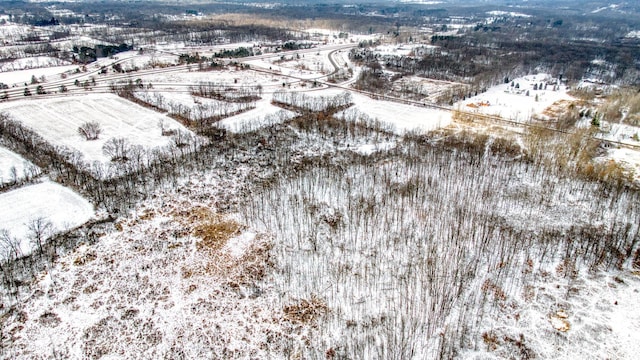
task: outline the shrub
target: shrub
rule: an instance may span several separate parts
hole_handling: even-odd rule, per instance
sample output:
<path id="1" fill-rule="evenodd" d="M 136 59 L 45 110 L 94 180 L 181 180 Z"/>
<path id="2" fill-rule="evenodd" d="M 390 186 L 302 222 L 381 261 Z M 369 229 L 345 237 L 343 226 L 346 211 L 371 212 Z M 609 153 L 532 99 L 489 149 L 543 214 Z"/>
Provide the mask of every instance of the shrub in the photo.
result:
<path id="1" fill-rule="evenodd" d="M 78 133 L 82 136 L 88 141 L 93 140 L 97 140 L 102 131 L 101 125 L 97 122 L 84 122 L 78 129 Z"/>

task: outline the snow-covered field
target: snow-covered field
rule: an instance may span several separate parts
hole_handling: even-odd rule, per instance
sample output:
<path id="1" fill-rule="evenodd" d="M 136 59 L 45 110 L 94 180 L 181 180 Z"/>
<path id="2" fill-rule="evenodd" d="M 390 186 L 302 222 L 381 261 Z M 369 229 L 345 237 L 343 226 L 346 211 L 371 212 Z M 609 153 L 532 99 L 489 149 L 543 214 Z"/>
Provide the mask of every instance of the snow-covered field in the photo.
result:
<path id="1" fill-rule="evenodd" d="M 94 245 L 82 246 L 72 253 L 59 259 L 49 272 L 42 274 L 35 286 L 53 297 L 41 296 L 39 290 L 20 303 L 19 307 L 28 314 L 27 318 L 13 322 L 3 329 L 20 335 L 9 340 L 17 347 L 3 350 L 3 356 L 10 358 L 27 358 L 37 353 L 72 359 L 104 358 L 135 359 L 177 359 L 238 358 L 244 355 L 264 359 L 271 358 L 292 341 L 299 342 L 290 336 L 293 327 L 285 321 L 278 301 L 279 295 L 268 287 L 245 288 L 246 281 L 254 282 L 270 271 L 266 256 L 268 237 L 247 234 L 229 239 L 229 246 L 214 254 L 197 247 L 198 237 L 191 234 L 201 223 L 192 220 L 204 210 L 216 211 L 214 204 L 223 198 L 237 193 L 247 168 L 224 172 L 223 178 L 209 173 L 197 176 L 169 191 L 165 191 L 130 213 L 131 219 L 119 222 L 122 230 L 106 234 Z M 184 198 L 179 194 L 184 191 L 206 195 L 199 200 Z"/>
<path id="2" fill-rule="evenodd" d="M 280 73 L 287 76 L 291 76 L 309 80 L 321 77 L 333 71 L 333 67 L 327 67 L 323 64 L 311 64 L 312 68 L 307 68 L 305 64 L 305 70 L 299 66 L 305 62 L 297 62 L 293 64 L 280 63 L 282 64 L 272 62 L 272 60 L 264 59 L 254 60 L 246 61 L 246 63 L 252 66 L 269 70 Z M 318 72 L 317 69 L 322 69 L 322 72 Z M 308 70 L 306 69 L 314 69 L 314 71 Z"/>
<path id="3" fill-rule="evenodd" d="M 38 56 L 36 57 L 32 57 L 22 58 L 0 64 L 0 72 L 14 71 L 38 68 L 43 68 L 64 66 L 71 65 L 71 63 L 57 58 L 45 56 Z"/>
<path id="4" fill-rule="evenodd" d="M 409 132 L 415 132 L 422 133 L 448 126 L 451 122 L 451 113 L 447 111 L 397 103 L 395 102 L 375 100 L 361 94 L 353 93 L 354 106 L 335 115 L 348 121 L 355 120 L 362 120 L 367 121 L 376 120 L 385 126 L 388 126 L 391 131 L 401 134 Z"/>
<path id="5" fill-rule="evenodd" d="M 136 98 L 174 113 L 180 113 L 180 109 L 189 109 L 194 118 L 203 118 L 215 116 L 222 116 L 226 114 L 242 110 L 253 104 L 249 103 L 231 103 L 223 101 L 201 97 L 197 97 L 187 93 L 155 91 L 151 92 L 135 92 Z"/>
<path id="6" fill-rule="evenodd" d="M 275 75 L 258 72 L 243 70 L 232 70 L 196 71 L 197 66 L 193 64 L 193 71 L 165 73 L 144 75 L 140 77 L 144 83 L 161 84 L 166 85 L 166 88 L 171 88 L 172 84 L 177 85 L 181 85 L 196 86 L 200 83 L 214 83 L 227 85 L 231 87 L 250 86 L 262 85 L 266 90 L 270 88 L 281 88 L 283 81 L 290 82 L 290 79 L 285 78 Z"/>
<path id="7" fill-rule="evenodd" d="M 35 220 L 41 218 L 53 224 L 52 233 L 60 232 L 82 224 L 89 220 L 94 214 L 94 206 L 81 196 L 73 191 L 56 183 L 50 182 L 44 182 L 38 184 L 26 186 L 4 193 L 0 193 L 0 228 L 9 231 L 10 236 L 19 240 L 22 253 L 26 254 L 31 251 L 32 245 L 29 240 L 29 225 Z"/>
<path id="8" fill-rule="evenodd" d="M 296 116 L 296 113 L 286 110 L 280 108 L 271 104 L 271 98 L 261 100 L 256 103 L 256 108 L 247 112 L 224 119 L 218 122 L 218 126 L 234 133 L 243 133 L 253 131 L 263 127 L 283 122 Z"/>
<path id="9" fill-rule="evenodd" d="M 0 184 L 14 181 L 19 181 L 26 177 L 31 177 L 39 173 L 39 169 L 30 162 L 19 155 L 9 150 L 4 147 L 0 146 Z"/>
<path id="10" fill-rule="evenodd" d="M 320 51 L 316 52 L 308 52 L 300 54 L 296 52 L 290 52 L 283 54 L 275 54 L 274 57 L 263 60 L 250 61 L 254 65 L 258 65 L 262 67 L 268 67 L 286 74 L 294 75 L 307 76 L 310 74 L 325 75 L 335 70 L 328 57 L 330 51 Z"/>
<path id="11" fill-rule="evenodd" d="M 448 93 L 452 92 L 456 88 L 461 88 L 466 86 L 461 83 L 429 79 L 413 76 L 405 76 L 393 82 L 393 90 L 400 94 L 407 91 L 421 101 L 432 103 L 442 102 L 442 98 Z"/>
<path id="12" fill-rule="evenodd" d="M 543 111 L 557 101 L 568 100 L 574 100 L 571 96 L 567 94 L 567 88 L 564 84 L 550 85 L 558 81 L 545 74 L 535 74 L 511 80 L 513 81 L 513 87 L 511 83 L 503 84 L 492 87 L 485 92 L 454 104 L 454 108 L 459 108 L 464 111 L 495 115 L 508 119 L 523 122 L 531 120 L 535 116 L 544 117 Z M 534 90 L 534 86 L 538 87 L 541 83 L 543 85 L 541 89 Z M 558 89 L 553 91 L 555 85 Z"/>
<path id="13" fill-rule="evenodd" d="M 636 145 L 640 145 L 640 128 L 638 127 L 625 124 L 608 123 L 602 125 L 601 128 L 605 127 L 607 128 L 602 135 L 605 139 Z"/>
<path id="14" fill-rule="evenodd" d="M 373 48 L 373 51 L 381 55 L 406 56 L 413 56 L 417 55 L 416 53 L 427 52 L 431 49 L 437 48 L 436 46 L 425 44 L 421 44 L 412 44 L 390 45 L 380 45 Z"/>
<path id="15" fill-rule="evenodd" d="M 170 145 L 172 141 L 171 137 L 162 136 L 159 121 L 163 122 L 167 130 L 174 129 L 192 133 L 175 120 L 111 94 L 93 94 L 91 95 L 55 98 L 51 99 L 25 100 L 0 104 L 0 109 L 25 125 L 33 129 L 46 140 L 55 145 L 63 146 L 79 151 L 84 157 L 85 161 L 91 163 L 95 161 L 103 163 L 109 163 L 111 158 L 103 152 L 102 147 L 111 138 L 126 138 L 131 145 L 140 145 L 147 149 L 157 148 Z M 98 140 L 87 141 L 78 133 L 78 129 L 84 122 L 98 122 L 102 128 L 102 132 Z"/>
<path id="16" fill-rule="evenodd" d="M 178 64 L 178 60 L 179 56 L 177 55 L 167 53 L 157 52 L 150 50 L 140 55 L 137 51 L 130 51 L 119 53 L 110 58 L 99 59 L 98 64 L 101 66 L 107 66 L 116 61 L 120 63 L 124 71 L 131 71 L 135 69 L 148 69 L 150 68 L 174 65 Z"/>
<path id="17" fill-rule="evenodd" d="M 517 17 L 521 17 L 528 18 L 532 16 L 523 13 L 515 12 L 510 12 L 494 10 L 495 11 L 491 11 L 487 12 L 487 14 L 495 16 L 504 16 Z"/>
<path id="18" fill-rule="evenodd" d="M 158 44 L 153 47 L 159 51 L 177 53 L 182 53 L 197 52 L 204 56 L 211 56 L 218 52 L 225 50 L 232 50 L 237 49 L 241 47 L 252 48 L 257 45 L 257 43 L 251 42 L 241 42 L 226 44 L 215 45 L 205 46 L 188 46 L 183 43 L 177 42 L 172 42 L 174 43 Z"/>
<path id="19" fill-rule="evenodd" d="M 63 66 L 48 67 L 24 70 L 10 71 L 0 72 L 0 82 L 8 85 L 9 86 L 24 86 L 25 83 L 30 84 L 33 76 L 39 79 L 44 76 L 46 80 L 59 79 L 61 74 L 75 71 L 79 67 L 76 65 L 67 65 Z"/>
<path id="20" fill-rule="evenodd" d="M 626 148 L 621 148 L 617 149 L 613 149 L 608 151 L 607 157 L 625 166 L 629 169 L 633 171 L 635 176 L 636 180 L 640 181 L 640 151 Z"/>

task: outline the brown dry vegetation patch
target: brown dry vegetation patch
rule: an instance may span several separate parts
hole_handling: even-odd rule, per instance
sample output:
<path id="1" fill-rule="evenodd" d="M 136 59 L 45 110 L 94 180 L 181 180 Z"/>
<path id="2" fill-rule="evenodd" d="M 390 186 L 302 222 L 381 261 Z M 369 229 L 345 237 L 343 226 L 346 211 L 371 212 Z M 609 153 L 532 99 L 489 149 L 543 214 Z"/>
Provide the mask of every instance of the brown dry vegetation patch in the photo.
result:
<path id="1" fill-rule="evenodd" d="M 79 255 L 74 259 L 73 264 L 76 266 L 81 266 L 86 264 L 97 259 L 97 255 L 94 251 L 90 251 Z"/>
<path id="2" fill-rule="evenodd" d="M 557 119 L 564 115 L 567 109 L 571 108 L 573 106 L 577 106 L 582 105 L 575 102 L 576 101 L 564 100 L 560 100 L 555 102 L 546 108 L 542 113 L 545 116 L 551 119 Z M 580 102 L 583 103 L 585 102 Z"/>
<path id="3" fill-rule="evenodd" d="M 341 30 L 345 23 L 337 19 L 303 19 L 293 20 L 289 18 L 279 16 L 260 14 L 262 15 L 254 14 L 250 17 L 243 13 L 226 13 L 223 15 L 213 15 L 200 22 L 203 24 L 211 27 L 211 21 L 234 26 L 260 26 L 291 29 L 292 28 L 300 29 L 317 28 L 323 28 L 328 29 Z M 190 25 L 195 21 L 189 21 Z"/>
<path id="4" fill-rule="evenodd" d="M 309 323 L 320 317 L 328 312 L 328 308 L 325 302 L 314 295 L 309 300 L 303 299 L 300 300 L 296 303 L 283 307 L 284 319 L 294 323 Z"/>
<path id="5" fill-rule="evenodd" d="M 216 251 L 222 248 L 227 242 L 232 237 L 239 234 L 242 227 L 239 223 L 233 220 L 226 219 L 218 214 L 212 214 L 206 219 L 194 228 L 193 235 L 194 235 L 202 239 L 197 244 L 197 248 L 200 250 L 209 250 Z"/>
<path id="6" fill-rule="evenodd" d="M 196 243 L 198 250 L 218 251 L 226 244 L 229 239 L 239 234 L 242 230 L 243 226 L 235 220 L 229 219 L 220 214 L 213 213 L 209 208 L 202 206 L 196 206 L 186 209 L 173 211 L 172 215 L 187 232 L 201 239 Z"/>
<path id="7" fill-rule="evenodd" d="M 199 276 L 216 277 L 223 278 L 225 284 L 233 288 L 253 283 L 263 278 L 273 265 L 271 254 L 272 243 L 271 239 L 263 235 L 257 235 L 247 249 L 239 256 L 235 256 L 227 251 L 220 251 L 230 239 L 241 234 L 243 225 L 220 214 L 213 213 L 210 209 L 204 206 L 195 206 L 190 208 L 175 210 L 171 213 L 174 218 L 183 228 L 185 232 L 199 238 L 196 244 L 197 249 L 207 256 L 202 261 L 181 267 L 182 277 L 186 279 Z"/>

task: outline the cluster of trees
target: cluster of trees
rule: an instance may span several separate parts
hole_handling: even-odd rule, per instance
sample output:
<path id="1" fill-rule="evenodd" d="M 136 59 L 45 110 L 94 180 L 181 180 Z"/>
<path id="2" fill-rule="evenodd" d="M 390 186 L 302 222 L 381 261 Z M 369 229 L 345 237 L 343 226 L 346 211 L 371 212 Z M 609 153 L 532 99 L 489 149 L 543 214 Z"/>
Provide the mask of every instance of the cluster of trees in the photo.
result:
<path id="1" fill-rule="evenodd" d="M 191 95 L 206 98 L 235 103 L 252 103 L 260 99 L 263 92 L 263 88 L 260 84 L 253 86 L 229 86 L 225 84 L 212 82 L 201 82 L 201 83 L 190 88 Z"/>
<path id="2" fill-rule="evenodd" d="M 367 354 L 380 358 L 450 358 L 483 345 L 483 319 L 519 302 L 525 288 L 534 285 L 546 271 L 575 280 L 580 269 L 618 269 L 639 258 L 640 229 L 634 219 L 640 214 L 639 193 L 626 187 L 577 179 L 572 170 L 549 171 L 539 162 L 513 160 L 514 148 L 506 142 L 466 134 L 461 137 L 448 137 L 434 145 L 424 138 L 409 138 L 391 153 L 362 157 L 358 155 L 318 158 L 296 174 L 263 184 L 242 202 L 243 220 L 255 228 L 275 234 L 274 255 L 281 268 L 274 280 L 279 291 L 285 294 L 283 305 L 292 299 L 319 296 L 331 310 L 314 329 L 310 346 L 304 349 L 304 357 L 320 357 L 330 346 L 341 358 Z M 590 205 L 578 208 L 563 202 L 567 192 Z M 537 354 L 522 338 L 522 345 L 532 357 Z M 559 216 L 552 219 L 545 215 L 551 208 Z M 516 209 L 527 209 L 526 216 Z"/>
<path id="3" fill-rule="evenodd" d="M 180 102 L 168 100 L 160 93 L 155 93 L 140 91 L 118 91 L 118 95 L 142 105 L 163 112 L 167 112 L 169 116 L 200 133 L 206 132 L 211 130 L 212 125 L 222 119 L 248 111 L 256 107 L 255 100 L 247 101 L 235 101 L 231 102 L 224 100 L 210 100 L 201 101 L 194 97 L 194 103 L 191 105 L 186 105 Z"/>
<path id="4" fill-rule="evenodd" d="M 210 142 L 205 138 L 190 135 L 183 132 L 172 132 L 173 143 L 167 147 L 150 149 L 137 145 L 132 145 L 127 139 L 121 138 L 109 139 L 103 148 L 104 153 L 114 160 L 110 163 L 87 163 L 81 153 L 61 146 L 53 146 L 36 133 L 14 120 L 2 115 L 0 119 L 0 136 L 7 147 L 28 159 L 58 181 L 79 190 L 95 204 L 112 212 L 135 203 L 136 199 L 154 184 L 176 176 L 179 172 L 179 165 L 194 159 L 207 148 Z M 163 131 L 159 126 L 158 132 Z"/>
<path id="5" fill-rule="evenodd" d="M 500 83 L 504 77 L 517 77 L 542 69 L 555 77 L 563 77 L 570 82 L 579 80 L 586 76 L 608 83 L 623 84 L 637 84 L 640 79 L 640 64 L 633 60 L 640 57 L 640 48 L 618 40 L 604 41 L 587 41 L 580 38 L 610 38 L 607 24 L 603 23 L 602 30 L 579 36 L 583 32 L 580 25 L 574 24 L 572 28 L 567 28 L 566 24 L 554 25 L 554 21 L 540 23 L 537 18 L 532 23 L 532 19 L 510 22 L 489 33 L 480 28 L 472 29 L 455 36 L 447 35 L 433 35 L 430 44 L 437 47 L 413 56 L 381 54 L 366 45 L 350 51 L 350 59 L 370 69 L 361 75 L 358 84 L 363 88 L 389 90 L 388 78 L 383 75 L 380 69 L 403 74 L 411 74 L 435 79 L 468 83 L 474 92 Z M 627 35 L 622 25 L 618 30 L 618 36 Z M 458 100 L 452 97 L 449 101 Z"/>
<path id="6" fill-rule="evenodd" d="M 244 47 L 240 47 L 236 49 L 225 49 L 218 52 L 214 54 L 214 57 L 219 58 L 240 58 L 252 56 L 254 55 L 253 50 L 249 48 Z"/>
<path id="7" fill-rule="evenodd" d="M 333 96 L 313 96 L 298 92 L 278 91 L 273 94 L 273 102 L 278 105 L 287 107 L 291 107 L 308 112 L 327 112 L 331 113 L 348 107 L 352 105 L 352 96 L 350 92 L 346 91 L 340 94 Z"/>
<path id="8" fill-rule="evenodd" d="M 85 63 L 93 62 L 98 58 L 104 57 L 108 57 L 116 54 L 122 52 L 131 50 L 134 47 L 128 45 L 122 42 L 119 46 L 107 45 L 97 45 L 94 47 L 83 46 L 79 47 L 75 45 L 72 48 L 73 52 L 79 61 Z"/>

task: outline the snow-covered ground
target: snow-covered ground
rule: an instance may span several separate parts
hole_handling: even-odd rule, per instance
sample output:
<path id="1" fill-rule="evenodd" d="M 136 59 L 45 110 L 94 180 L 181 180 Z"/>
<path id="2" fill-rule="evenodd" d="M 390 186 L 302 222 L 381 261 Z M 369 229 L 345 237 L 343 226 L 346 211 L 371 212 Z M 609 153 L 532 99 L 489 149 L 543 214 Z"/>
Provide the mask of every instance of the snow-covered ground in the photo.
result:
<path id="1" fill-rule="evenodd" d="M 417 132 L 422 133 L 448 126 L 451 122 L 451 113 L 447 111 L 402 104 L 394 102 L 375 100 L 360 94 L 354 93 L 353 98 L 354 106 L 337 114 L 336 117 L 348 120 L 362 120 L 367 121 L 376 120 L 394 132 L 401 134 L 409 132 Z"/>
<path id="2" fill-rule="evenodd" d="M 166 146 L 172 143 L 171 137 L 162 136 L 159 122 L 163 121 L 166 129 L 174 129 L 192 133 L 175 120 L 151 110 L 135 104 L 112 94 L 89 94 L 91 95 L 32 100 L 23 100 L 0 104 L 0 109 L 25 125 L 33 129 L 46 140 L 55 145 L 61 145 L 78 151 L 84 155 L 84 160 L 90 163 L 97 161 L 104 163 L 110 163 L 110 157 L 103 153 L 102 146 L 111 138 L 126 138 L 131 145 L 140 145 L 148 149 Z M 98 122 L 103 130 L 98 140 L 86 141 L 78 132 L 78 128 L 85 122 Z"/>
<path id="3" fill-rule="evenodd" d="M 607 124 L 602 124 L 601 128 L 605 128 L 605 132 L 601 136 L 606 139 L 635 145 L 640 145 L 640 141 L 638 140 L 640 136 L 640 128 L 635 126 L 625 124 L 615 123 L 605 123 Z"/>
<path id="4" fill-rule="evenodd" d="M 155 91 L 151 92 L 139 92 L 135 93 L 136 98 L 140 99 L 150 104 L 157 106 L 170 112 L 177 113 L 184 109 L 190 109 L 190 113 L 195 118 L 204 118 L 216 116 L 223 116 L 230 113 L 243 110 L 252 105 L 251 103 L 232 103 L 206 98 L 194 96 L 188 93 Z"/>
<path id="5" fill-rule="evenodd" d="M 26 186 L 4 193 L 0 193 L 0 229 L 8 230 L 11 237 L 18 239 L 23 254 L 29 253 L 33 247 L 29 240 L 29 226 L 34 220 L 41 218 L 53 224 L 52 233 L 63 231 L 85 223 L 94 215 L 94 206 L 81 196 L 73 191 L 56 183 L 47 181 L 42 183 Z"/>
<path id="6" fill-rule="evenodd" d="M 152 49 L 141 54 L 136 51 L 121 52 L 109 58 L 99 58 L 96 64 L 100 66 L 109 66 L 115 62 L 119 63 L 124 71 L 132 71 L 136 69 L 148 69 L 158 67 L 174 65 L 178 64 L 179 56 L 174 54 L 153 51 Z"/>
<path id="7" fill-rule="evenodd" d="M 424 78 L 413 76 L 404 76 L 401 78 L 396 80 L 392 83 L 393 89 L 396 93 L 401 94 L 408 92 L 421 101 L 431 103 L 443 102 L 443 98 L 446 98 L 447 94 L 450 94 L 454 92 L 455 88 L 462 88 L 466 86 L 461 83 Z"/>
<path id="8" fill-rule="evenodd" d="M 613 149 L 608 151 L 607 157 L 625 166 L 630 170 L 634 171 L 634 175 L 637 180 L 640 181 L 640 151 L 626 148 L 621 148 L 617 149 Z"/>
<path id="9" fill-rule="evenodd" d="M 163 84 L 165 88 L 178 88 L 184 90 L 184 86 L 196 86 L 201 83 L 213 83 L 221 85 L 226 85 L 230 87 L 255 86 L 259 84 L 267 91 L 274 88 L 278 89 L 282 88 L 282 82 L 292 82 L 289 78 L 282 77 L 275 75 L 247 70 L 239 70 L 231 69 L 227 70 L 203 71 L 197 71 L 197 65 L 193 65 L 193 71 L 163 73 L 159 74 L 151 74 L 139 76 L 144 83 L 159 84 Z"/>
<path id="10" fill-rule="evenodd" d="M 197 52 L 201 55 L 206 56 L 210 56 L 214 54 L 223 50 L 233 50 L 242 47 L 248 48 L 252 48 L 257 45 L 257 43 L 251 42 L 242 42 L 226 44 L 203 46 L 193 47 L 195 46 L 188 46 L 183 43 L 177 42 L 172 42 L 174 43 L 158 44 L 153 47 L 159 51 L 169 52 L 174 53 L 180 53 Z"/>
<path id="11" fill-rule="evenodd" d="M 0 72 L 0 82 L 6 84 L 10 87 L 14 85 L 18 87 L 24 86 L 25 83 L 30 85 L 33 75 L 39 80 L 43 75 L 46 80 L 59 79 L 61 74 L 75 71 L 79 67 L 76 65 L 66 65 L 64 66 L 60 66 L 39 68 L 24 70 L 10 71 Z"/>
<path id="12" fill-rule="evenodd" d="M 283 122 L 296 116 L 294 112 L 282 109 L 271 104 L 270 96 L 269 98 L 261 100 L 256 103 L 256 108 L 247 112 L 224 119 L 218 122 L 218 126 L 234 133 L 241 133 L 250 132 L 266 126 L 272 125 Z"/>
<path id="13" fill-rule="evenodd" d="M 640 38 L 640 31 L 634 30 L 635 31 L 631 31 L 625 36 L 628 38 Z"/>
<path id="14" fill-rule="evenodd" d="M 502 11 L 494 10 L 496 11 L 491 11 L 487 12 L 487 14 L 495 16 L 504 16 L 517 17 L 521 17 L 528 18 L 532 16 L 523 13 L 515 12 L 510 12 Z"/>
<path id="15" fill-rule="evenodd" d="M 567 88 L 564 84 L 550 85 L 558 81 L 545 74 L 536 74 L 513 79 L 512 83 L 502 84 L 490 88 L 485 92 L 454 104 L 454 108 L 459 108 L 463 111 L 495 115 L 508 119 L 523 122 L 529 121 L 534 116 L 544 117 L 543 111 L 557 101 L 568 100 L 574 100 L 571 96 L 567 94 Z M 534 85 L 543 85 L 541 89 L 534 90 Z M 553 91 L 554 86 L 558 87 L 557 91 Z"/>
<path id="16" fill-rule="evenodd" d="M 321 77 L 333 71 L 333 67 L 324 68 L 324 63 L 319 65 L 317 64 L 313 65 L 314 71 L 308 70 L 307 71 L 306 64 L 304 69 L 299 65 L 304 63 L 296 62 L 294 66 L 299 66 L 297 67 L 290 67 L 292 64 L 280 63 L 275 62 L 277 58 L 273 59 L 257 59 L 244 62 L 252 66 L 270 70 L 287 76 L 291 76 L 309 80 Z M 318 69 L 324 69 L 324 72 L 315 71 Z"/>
<path id="17" fill-rule="evenodd" d="M 24 178 L 33 176 L 39 174 L 39 169 L 30 162 L 19 155 L 9 150 L 2 146 L 0 146 L 0 184 L 14 181 L 19 181 Z"/>
<path id="18" fill-rule="evenodd" d="M 32 57 L 22 58 L 0 64 L 0 72 L 14 71 L 19 70 L 31 69 L 38 68 L 44 68 L 62 66 L 71 65 L 71 63 L 67 61 L 52 57 L 44 56 L 38 56 Z"/>
<path id="19" fill-rule="evenodd" d="M 537 358 L 570 360 L 575 359 L 633 359 L 640 350 L 640 317 L 637 300 L 640 289 L 640 275 L 636 272 L 630 271 L 589 273 L 584 269 L 582 275 L 571 279 L 549 272 L 528 287 L 521 293 L 509 298 L 509 305 L 483 322 L 484 341 L 478 345 L 478 351 L 465 351 L 461 357 L 468 359 L 505 359 L 525 349 L 518 349 L 513 340 L 522 341 L 522 345 L 526 344 L 526 348 L 537 353 Z"/>
<path id="20" fill-rule="evenodd" d="M 635 126 L 621 123 L 610 123 L 602 120 L 600 127 L 600 131 L 595 136 L 601 139 L 617 142 L 634 146 L 640 146 L 640 128 Z M 622 165 L 629 170 L 633 172 L 634 178 L 640 182 L 640 150 L 626 147 L 618 147 L 618 145 L 612 145 L 603 159 L 608 160 L 613 160 Z M 591 118 L 583 118 L 576 123 L 576 127 L 586 128 L 591 126 Z"/>
<path id="21" fill-rule="evenodd" d="M 178 64 L 178 56 L 171 54 L 155 53 L 149 54 L 145 54 L 134 57 L 128 62 L 124 62 L 123 66 L 122 66 L 125 71 L 129 69 L 133 69 L 137 68 L 144 69 L 152 68 L 160 66 L 165 66 Z"/>
<path id="22" fill-rule="evenodd" d="M 28 358 L 36 352 L 70 359 L 107 358 L 130 359 L 175 359 L 238 358 L 244 355 L 265 359 L 282 352 L 283 347 L 292 340 L 278 300 L 279 294 L 269 287 L 245 287 L 245 283 L 259 280 L 270 268 L 266 261 L 265 236 L 244 232 L 230 239 L 220 252 L 212 253 L 197 247 L 198 237 L 191 234 L 199 224 L 189 217 L 205 209 L 216 211 L 214 204 L 224 196 L 236 193 L 243 180 L 236 177 L 247 169 L 235 169 L 233 180 L 209 174 L 198 175 L 189 182 L 181 182 L 174 191 L 163 192 L 131 213 L 129 218 L 119 222 L 122 230 L 108 233 L 95 244 L 79 247 L 75 252 L 59 259 L 49 272 L 41 274 L 35 287 L 44 291 L 21 301 L 19 307 L 28 313 L 28 318 L 14 322 L 9 327 L 20 335 L 11 339 L 16 346 L 3 352 L 9 358 Z M 202 201 L 184 198 L 180 194 L 184 191 L 206 194 Z M 185 236 L 175 237 L 176 231 L 185 232 Z M 51 296 L 39 296 L 50 292 Z"/>
<path id="23" fill-rule="evenodd" d="M 274 54 L 274 57 L 262 60 L 250 61 L 251 64 L 263 67 L 268 67 L 285 74 L 289 74 L 299 76 L 306 76 L 310 74 L 325 75 L 335 70 L 328 58 L 330 51 L 319 51 L 317 52 L 308 52 L 300 54 L 296 52 L 290 52 L 283 54 Z"/>
<path id="24" fill-rule="evenodd" d="M 373 51 L 381 55 L 407 56 L 414 55 L 414 51 L 417 49 L 423 49 L 420 51 L 427 51 L 427 49 L 431 49 L 436 48 L 436 46 L 425 44 L 402 44 L 400 45 L 381 45 L 374 47 Z"/>

